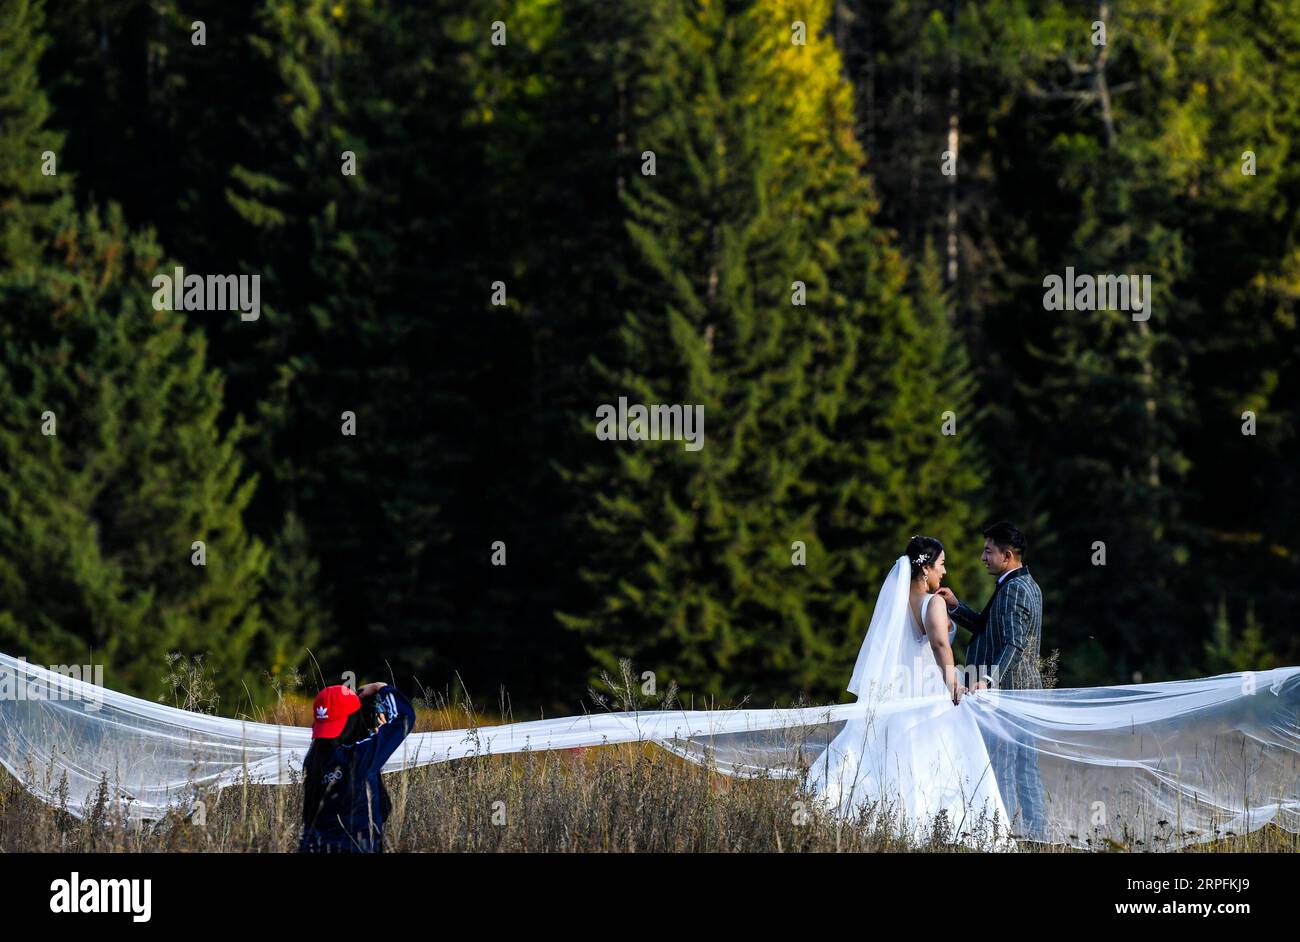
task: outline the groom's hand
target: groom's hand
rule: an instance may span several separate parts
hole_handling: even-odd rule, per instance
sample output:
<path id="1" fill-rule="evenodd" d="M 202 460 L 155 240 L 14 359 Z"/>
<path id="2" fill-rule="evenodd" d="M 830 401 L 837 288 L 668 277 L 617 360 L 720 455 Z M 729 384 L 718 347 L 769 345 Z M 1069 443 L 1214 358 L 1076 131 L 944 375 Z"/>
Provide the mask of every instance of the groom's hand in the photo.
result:
<path id="1" fill-rule="evenodd" d="M 959 604 L 958 600 L 950 588 L 946 587 L 940 587 L 935 593 L 943 598 L 950 612 L 955 611 Z"/>

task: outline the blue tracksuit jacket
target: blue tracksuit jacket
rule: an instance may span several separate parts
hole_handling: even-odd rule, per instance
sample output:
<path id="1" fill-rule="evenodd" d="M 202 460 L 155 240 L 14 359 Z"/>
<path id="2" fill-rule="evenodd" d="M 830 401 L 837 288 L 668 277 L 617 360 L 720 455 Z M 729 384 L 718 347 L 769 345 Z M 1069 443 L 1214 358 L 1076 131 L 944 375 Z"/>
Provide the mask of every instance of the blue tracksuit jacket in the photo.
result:
<path id="1" fill-rule="evenodd" d="M 415 711 L 405 696 L 390 685 L 383 687 L 376 697 L 382 699 L 391 694 L 396 714 L 367 738 L 351 745 L 338 747 L 326 767 L 324 796 L 313 825 L 304 828 L 299 847 L 299 852 L 379 852 L 383 850 L 383 824 L 391 809 L 391 803 L 381 780 L 380 770 L 401 744 L 414 725 Z"/>

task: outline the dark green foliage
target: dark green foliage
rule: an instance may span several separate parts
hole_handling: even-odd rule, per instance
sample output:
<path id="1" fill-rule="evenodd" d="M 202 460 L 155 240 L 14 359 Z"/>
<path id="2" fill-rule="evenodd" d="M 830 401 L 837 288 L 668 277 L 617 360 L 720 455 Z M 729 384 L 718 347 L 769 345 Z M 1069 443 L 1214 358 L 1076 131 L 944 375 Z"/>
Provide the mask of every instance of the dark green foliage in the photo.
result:
<path id="1" fill-rule="evenodd" d="M 865 138 L 877 141 L 885 205 L 903 231 L 944 233 L 947 207 L 935 158 L 955 85 L 961 129 L 957 208 L 961 249 L 956 318 L 968 342 L 986 420 L 982 432 L 987 494 L 998 516 L 1015 517 L 1031 536 L 1031 559 L 1047 594 L 1045 642 L 1062 647 L 1065 681 L 1072 683 L 1198 673 L 1220 595 L 1240 618 L 1246 600 L 1257 600 L 1262 624 L 1287 622 L 1300 549 L 1285 521 L 1293 504 L 1293 469 L 1295 394 L 1285 378 L 1295 358 L 1294 198 L 1288 195 L 1290 127 L 1294 127 L 1295 27 L 1281 7 L 1209 0 L 1175 5 L 1107 5 L 1107 44 L 1091 42 L 1101 5 L 1005 3 L 983 4 L 899 0 L 888 14 L 871 3 L 855 7 L 870 27 L 850 32 Z M 1134 322 L 1127 312 L 1044 311 L 1044 276 L 1078 272 L 1151 274 L 1155 309 L 1148 322 Z M 1259 435 L 1242 436 L 1242 411 L 1258 411 Z M 1245 150 L 1258 154 L 1258 175 L 1240 173 Z M 1106 543 L 1106 566 L 1093 565 L 1096 542 Z M 923 218 L 904 225 L 903 217 L 918 207 Z"/>
<path id="2" fill-rule="evenodd" d="M 67 206 L 68 174 L 61 150 L 63 136 L 46 124 L 51 109 L 40 83 L 37 66 L 48 41 L 42 29 L 44 17 L 42 0 L 0 0 L 0 267 L 18 269 L 28 269 L 40 257 L 43 238 Z M 54 175 L 42 171 L 48 167 L 46 154 L 53 154 Z"/>
<path id="3" fill-rule="evenodd" d="M 736 698 L 761 690 L 812 690 L 832 697 L 844 683 L 884 574 L 917 528 L 956 536 L 970 525 L 966 501 L 974 480 L 961 437 L 941 435 L 943 410 L 971 421 L 962 375 L 930 268 L 920 285 L 920 309 L 908 299 L 904 261 L 869 221 L 874 203 L 857 148 L 834 134 L 849 102 L 834 80 L 808 110 L 816 116 L 809 128 L 794 87 L 835 70 L 835 56 L 812 46 L 798 59 L 781 60 L 784 27 L 770 8 L 758 5 L 662 13 L 646 53 L 656 65 L 637 90 L 633 132 L 657 157 L 657 174 L 634 178 L 626 197 L 638 260 L 621 292 L 628 304 L 619 342 L 602 361 L 602 396 L 592 401 L 703 406 L 705 444 L 692 452 L 681 441 L 608 442 L 582 478 L 595 503 L 589 521 L 592 561 L 586 568 L 590 603 L 565 621 L 586 634 L 596 663 L 611 671 L 622 657 L 691 693 Z M 808 285 L 807 306 L 793 303 L 794 281 Z M 806 546 L 807 566 L 793 565 L 796 540 Z M 933 374 L 955 368 L 958 381 L 945 387 Z"/>
<path id="4" fill-rule="evenodd" d="M 176 313 L 152 310 L 149 278 L 167 266 L 150 238 L 128 232 L 116 210 L 103 222 L 95 212 L 68 219 L 51 247 L 49 263 L 31 274 L 0 279 L 0 400 L 6 404 L 0 425 L 0 647 L 38 663 L 102 663 L 110 686 L 155 693 L 168 651 L 203 652 L 227 695 L 264 690 L 260 676 L 271 634 L 257 603 L 267 563 L 266 549 L 244 531 L 241 518 L 256 483 L 242 471 L 242 425 L 221 431 L 222 378 L 205 365 L 205 341 Z M 206 566 L 193 565 L 196 540 L 205 543 Z M 273 643 L 298 655 L 292 641 Z"/>

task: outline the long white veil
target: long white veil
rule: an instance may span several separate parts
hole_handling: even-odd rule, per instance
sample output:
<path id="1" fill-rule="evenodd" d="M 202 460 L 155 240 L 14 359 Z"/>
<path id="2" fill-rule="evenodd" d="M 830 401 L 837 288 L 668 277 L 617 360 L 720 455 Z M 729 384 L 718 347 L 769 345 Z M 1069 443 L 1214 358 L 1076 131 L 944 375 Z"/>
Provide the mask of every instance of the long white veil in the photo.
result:
<path id="1" fill-rule="evenodd" d="M 861 647 L 847 689 L 861 700 L 880 701 L 902 695 L 906 692 L 902 683 L 909 660 L 906 654 L 906 628 L 911 577 L 911 563 L 907 555 L 899 557 L 881 587 L 867 632 Z"/>
<path id="2" fill-rule="evenodd" d="M 727 775 L 800 779 L 847 721 L 911 710 L 940 724 L 955 710 L 969 710 L 992 753 L 1002 744 L 1021 758 L 998 783 L 1010 808 L 1022 792 L 1038 795 L 1044 805 L 1034 838 L 1079 847 L 1109 846 L 1110 840 L 1139 849 L 1169 849 L 1231 832 L 1243 833 L 1269 823 L 1300 832 L 1300 668 L 1290 667 L 1191 680 L 1096 688 L 993 691 L 966 696 L 955 708 L 944 694 L 802 708 L 604 713 L 462 730 L 411 734 L 384 772 L 465 757 L 647 741 Z M 309 728 L 269 725 L 194 713 L 132 697 L 0 653 L 0 763 L 40 798 L 80 816 L 92 808 L 101 792 L 133 818 L 157 819 L 171 807 L 188 808 L 199 787 L 221 787 L 243 780 L 271 784 L 295 781 L 310 740 Z M 888 658 L 888 647 L 864 646 L 855 680 L 870 676 L 874 657 Z M 898 586 L 894 572 L 881 596 L 891 606 Z"/>

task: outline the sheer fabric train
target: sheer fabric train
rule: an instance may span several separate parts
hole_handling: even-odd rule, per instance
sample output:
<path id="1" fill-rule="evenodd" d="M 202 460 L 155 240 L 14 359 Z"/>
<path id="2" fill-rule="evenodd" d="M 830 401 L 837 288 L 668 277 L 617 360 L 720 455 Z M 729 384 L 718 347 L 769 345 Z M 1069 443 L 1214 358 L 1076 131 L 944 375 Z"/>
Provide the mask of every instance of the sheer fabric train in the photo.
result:
<path id="1" fill-rule="evenodd" d="M 978 728 L 985 741 L 1032 749 L 1046 797 L 1044 841 L 1094 848 L 1110 839 L 1141 848 L 1164 849 L 1230 832 L 1243 833 L 1271 822 L 1290 831 L 1300 830 L 1300 667 L 1201 679 L 1111 687 L 988 692 L 968 696 L 955 708 L 944 693 L 805 708 L 606 713 L 411 735 L 384 771 L 471 757 L 647 741 L 728 775 L 789 778 L 796 789 L 807 782 L 808 770 L 849 723 L 894 724 L 905 729 L 957 723 Z M 171 807 L 188 807 L 199 786 L 223 787 L 242 780 L 287 784 L 299 772 L 311 731 L 193 713 L 129 696 L 0 653 L 0 763 L 42 799 L 80 816 L 93 805 L 102 782 L 133 818 L 157 819 Z M 1017 786 L 1004 780 L 997 786 L 1003 795 Z"/>

